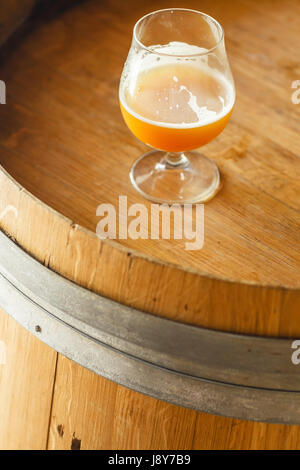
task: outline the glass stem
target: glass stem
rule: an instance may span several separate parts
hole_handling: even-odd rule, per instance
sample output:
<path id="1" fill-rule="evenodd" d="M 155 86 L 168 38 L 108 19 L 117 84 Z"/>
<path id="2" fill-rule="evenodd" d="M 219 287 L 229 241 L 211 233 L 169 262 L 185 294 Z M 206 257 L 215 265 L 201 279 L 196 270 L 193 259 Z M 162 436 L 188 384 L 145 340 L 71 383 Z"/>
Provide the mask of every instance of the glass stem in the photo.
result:
<path id="1" fill-rule="evenodd" d="M 183 152 L 174 152 L 170 152 L 166 154 L 166 166 L 171 169 L 172 168 L 185 168 L 188 166 L 189 162 L 188 158 L 187 158 Z"/>

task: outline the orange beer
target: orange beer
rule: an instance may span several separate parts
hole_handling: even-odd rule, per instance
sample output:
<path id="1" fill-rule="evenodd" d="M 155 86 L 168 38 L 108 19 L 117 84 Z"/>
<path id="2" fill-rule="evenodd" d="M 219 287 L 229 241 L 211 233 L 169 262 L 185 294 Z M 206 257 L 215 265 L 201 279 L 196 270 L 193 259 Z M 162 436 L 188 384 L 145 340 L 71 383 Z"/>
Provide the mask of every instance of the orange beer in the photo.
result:
<path id="1" fill-rule="evenodd" d="M 231 115 L 234 102 L 234 90 L 231 83 L 222 75 L 202 61 L 186 63 L 183 59 L 177 63 L 164 63 L 163 65 L 151 64 L 144 70 L 139 70 L 138 74 L 132 75 L 130 83 L 120 89 L 120 103 L 122 114 L 127 125 L 134 135 L 143 142 L 157 149 L 169 152 L 178 152 L 190 150 L 200 147 L 211 141 L 222 132 Z"/>

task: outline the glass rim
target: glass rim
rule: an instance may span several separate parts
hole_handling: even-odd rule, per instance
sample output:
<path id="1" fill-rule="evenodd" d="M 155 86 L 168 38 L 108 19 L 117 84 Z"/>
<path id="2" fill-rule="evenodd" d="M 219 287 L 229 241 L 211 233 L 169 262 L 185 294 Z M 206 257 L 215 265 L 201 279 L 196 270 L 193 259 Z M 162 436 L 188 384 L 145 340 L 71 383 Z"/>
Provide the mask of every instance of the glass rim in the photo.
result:
<path id="1" fill-rule="evenodd" d="M 161 9 L 153 11 L 141 17 L 135 24 L 133 30 L 133 38 L 141 48 L 153 54 L 170 57 L 195 57 L 204 56 L 210 53 L 216 49 L 220 45 L 224 39 L 225 33 L 224 35 L 224 30 L 220 23 L 216 19 L 209 15 L 203 12 L 197 10 L 184 8 L 164 8 L 166 9 Z M 170 54 L 151 50 L 150 48 L 146 46 L 138 39 L 137 34 L 137 29 L 140 23 L 148 17 L 153 15 L 157 13 L 165 12 L 166 11 L 185 11 L 199 14 L 203 17 L 207 18 L 213 22 L 217 27 L 221 34 L 220 38 L 213 47 L 204 52 L 200 53 L 186 54 Z"/>

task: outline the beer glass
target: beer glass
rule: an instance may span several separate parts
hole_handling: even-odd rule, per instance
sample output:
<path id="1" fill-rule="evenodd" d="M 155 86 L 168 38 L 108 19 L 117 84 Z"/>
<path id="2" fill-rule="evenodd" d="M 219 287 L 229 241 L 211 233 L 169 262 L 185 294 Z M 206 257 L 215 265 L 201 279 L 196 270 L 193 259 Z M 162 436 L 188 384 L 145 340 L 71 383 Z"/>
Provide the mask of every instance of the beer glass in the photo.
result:
<path id="1" fill-rule="evenodd" d="M 145 198 L 158 203 L 194 203 L 207 201 L 215 195 L 220 187 L 220 173 L 215 163 L 200 153 L 192 151 L 209 142 L 220 134 L 230 119 L 235 99 L 235 87 L 226 53 L 223 29 L 215 19 L 203 13 L 193 10 L 178 8 L 170 8 L 150 13 L 141 18 L 134 27 L 132 43 L 121 77 L 119 93 L 121 112 L 128 127 L 137 138 L 153 149 L 142 156 L 134 163 L 130 173 L 130 178 L 133 185 Z"/>

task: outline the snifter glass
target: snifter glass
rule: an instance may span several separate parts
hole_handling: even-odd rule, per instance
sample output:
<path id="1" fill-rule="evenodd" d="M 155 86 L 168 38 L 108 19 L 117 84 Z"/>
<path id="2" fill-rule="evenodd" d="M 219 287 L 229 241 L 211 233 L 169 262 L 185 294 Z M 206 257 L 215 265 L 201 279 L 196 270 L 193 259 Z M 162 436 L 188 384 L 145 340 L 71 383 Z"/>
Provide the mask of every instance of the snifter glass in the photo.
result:
<path id="1" fill-rule="evenodd" d="M 215 163 L 200 153 L 191 151 L 206 144 L 220 134 L 230 119 L 235 99 L 235 88 L 225 49 L 223 29 L 215 19 L 203 13 L 188 9 L 174 8 L 156 11 L 141 18 L 134 27 L 132 44 L 122 74 L 119 93 L 122 114 L 127 125 L 135 136 L 153 149 L 139 158 L 134 164 L 130 173 L 131 182 L 144 197 L 159 203 L 192 203 L 209 201 L 220 189 L 220 173 Z"/>

